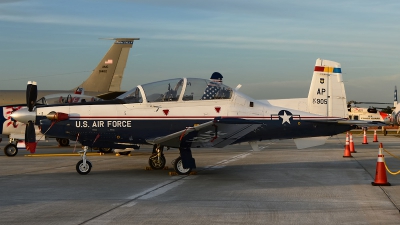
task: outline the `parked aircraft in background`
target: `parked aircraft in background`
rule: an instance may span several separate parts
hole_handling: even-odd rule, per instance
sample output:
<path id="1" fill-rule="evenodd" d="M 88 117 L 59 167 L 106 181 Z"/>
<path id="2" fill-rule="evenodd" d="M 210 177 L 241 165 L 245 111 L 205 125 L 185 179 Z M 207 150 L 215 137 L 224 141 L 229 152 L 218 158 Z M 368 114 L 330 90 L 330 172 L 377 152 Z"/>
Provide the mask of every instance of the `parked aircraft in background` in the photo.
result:
<path id="1" fill-rule="evenodd" d="M 44 90 L 37 93 L 39 99 L 37 105 L 43 104 L 47 105 L 52 104 L 56 104 L 75 103 L 81 101 L 93 101 L 98 97 L 102 99 L 112 99 L 124 93 L 120 88 L 129 52 L 135 40 L 139 40 L 139 38 L 114 38 L 113 44 L 92 73 L 83 83 L 76 88 L 69 90 Z M 3 116 L 0 121 L 4 125 L 0 126 L 2 138 L 8 137 L 10 142 L 4 149 L 4 153 L 8 156 L 15 156 L 18 151 L 17 144 L 18 140 L 23 140 L 25 137 L 25 125 L 17 121 L 12 121 L 10 115 L 24 106 L 26 106 L 26 90 L 4 90 L 0 92 L 0 102 L 3 106 L 0 107 L 0 112 Z M 60 145 L 65 146 L 69 144 L 69 139 L 65 138 L 56 139 Z M 36 133 L 41 136 L 39 129 L 36 127 Z"/>
<path id="2" fill-rule="evenodd" d="M 36 146 L 33 124 L 40 124 L 42 132 L 46 131 L 46 135 L 77 140 L 85 147 L 81 159 L 76 165 L 77 173 L 88 174 L 93 166 L 86 156 L 88 147 L 103 147 L 119 149 L 136 148 L 142 144 L 154 145 L 153 153 L 149 158 L 149 164 L 154 169 L 163 169 L 166 162 L 163 152 L 164 147 L 180 148 L 180 155 L 174 162 L 174 169 L 179 174 L 189 174 L 196 165 L 190 148 L 209 147 L 221 148 L 228 145 L 244 142 L 251 142 L 253 147 L 255 142 L 271 139 L 293 139 L 299 149 L 324 144 L 329 136 L 344 132 L 353 128 L 353 124 L 367 124 L 371 122 L 348 120 L 346 96 L 339 63 L 327 60 L 317 59 L 310 88 L 307 111 L 303 111 L 286 108 L 255 100 L 221 83 L 199 78 L 177 78 L 140 85 L 111 101 L 80 103 L 66 105 L 33 107 L 36 86 L 28 83 L 27 91 L 28 101 L 28 109 L 20 110 L 11 115 L 15 120 L 27 123 L 26 143 L 29 150 L 34 151 Z"/>
<path id="3" fill-rule="evenodd" d="M 386 124 L 389 124 L 389 126 L 383 126 L 375 127 L 380 129 L 381 128 L 384 135 L 388 134 L 387 133 L 387 129 L 396 129 L 399 127 L 394 125 L 394 124 L 389 122 L 392 118 L 392 114 L 381 111 L 378 109 L 387 109 L 390 107 L 385 108 L 373 107 L 371 106 L 367 108 L 363 107 L 357 107 L 356 104 L 364 104 L 375 105 L 380 104 L 389 105 L 392 103 L 372 102 L 361 102 L 349 101 L 352 103 L 348 105 L 349 115 L 349 119 L 352 120 L 358 120 L 373 121 L 382 122 Z M 395 106 L 391 109 L 394 109 L 397 105 L 397 88 L 395 85 L 394 94 L 394 101 L 393 105 Z"/>
<path id="4" fill-rule="evenodd" d="M 350 108 L 349 109 L 349 119 L 352 120 L 358 120 L 375 121 L 384 122 L 384 121 L 389 114 L 378 110 L 375 108 L 362 108 L 354 106 Z"/>
<path id="5" fill-rule="evenodd" d="M 129 52 L 135 40 L 139 40 L 139 38 L 113 38 L 115 41 L 89 77 L 81 84 L 76 87 L 73 87 L 69 90 L 42 90 L 38 91 L 38 98 L 51 94 L 66 93 L 73 94 L 78 87 L 84 88 L 86 95 L 101 97 L 103 99 L 113 99 L 123 93 L 120 89 L 121 83 Z M 5 105 L 26 104 L 26 90 L 0 90 L 0 105 Z"/>
<path id="6" fill-rule="evenodd" d="M 386 118 L 384 122 L 388 125 L 392 127 L 396 127 L 396 128 L 400 129 L 400 104 L 398 104 L 397 99 L 397 86 L 395 86 L 394 97 L 394 105 L 392 113 Z M 385 130 L 384 132 L 386 133 Z M 399 130 L 398 131 L 399 133 Z"/>

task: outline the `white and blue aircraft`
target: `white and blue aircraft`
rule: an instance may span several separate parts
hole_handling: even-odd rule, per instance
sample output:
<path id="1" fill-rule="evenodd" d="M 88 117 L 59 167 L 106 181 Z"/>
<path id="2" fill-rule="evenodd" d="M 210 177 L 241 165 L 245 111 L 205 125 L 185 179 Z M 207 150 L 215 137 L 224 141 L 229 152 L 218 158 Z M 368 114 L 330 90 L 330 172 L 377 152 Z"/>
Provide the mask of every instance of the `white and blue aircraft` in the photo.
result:
<path id="1" fill-rule="evenodd" d="M 35 135 L 32 130 L 33 124 L 40 124 L 42 133 L 56 137 L 77 140 L 85 147 L 81 159 L 76 165 L 77 173 L 88 174 L 93 166 L 86 156 L 87 148 L 92 147 L 113 148 L 117 149 L 136 148 L 140 145 L 147 144 L 154 146 L 153 153 L 149 158 L 149 164 L 154 169 L 163 169 L 166 162 L 163 152 L 164 147 L 178 148 L 181 154 L 174 162 L 174 169 L 179 174 L 189 174 L 196 165 L 191 148 L 213 147 L 220 148 L 233 144 L 248 142 L 254 147 L 256 142 L 271 139 L 294 139 L 298 149 L 324 144 L 326 139 L 330 136 L 350 130 L 358 122 L 364 124 L 372 122 L 348 120 L 346 96 L 339 63 L 327 60 L 317 59 L 311 83 L 308 99 L 286 100 L 282 105 L 290 106 L 273 105 L 269 100 L 256 100 L 226 85 L 206 79 L 194 78 L 177 78 L 140 85 L 113 100 L 83 103 L 72 103 L 67 105 L 33 106 L 37 87 L 29 82 L 27 92 L 28 100 L 28 110 L 20 110 L 11 115 L 14 119 L 27 124 L 26 148 L 36 149 Z M 215 90 L 215 95 L 207 95 L 209 87 Z"/>

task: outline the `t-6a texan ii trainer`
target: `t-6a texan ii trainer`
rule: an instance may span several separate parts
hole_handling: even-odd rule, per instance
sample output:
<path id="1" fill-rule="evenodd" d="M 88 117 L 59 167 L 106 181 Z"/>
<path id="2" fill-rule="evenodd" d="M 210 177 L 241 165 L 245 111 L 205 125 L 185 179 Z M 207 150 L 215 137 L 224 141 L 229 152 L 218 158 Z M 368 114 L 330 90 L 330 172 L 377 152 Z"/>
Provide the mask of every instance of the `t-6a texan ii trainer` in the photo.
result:
<path id="1" fill-rule="evenodd" d="M 166 147 L 179 149 L 180 155 L 174 162 L 174 169 L 179 174 L 189 174 L 196 164 L 191 152 L 193 148 L 213 147 L 220 148 L 233 144 L 245 142 L 255 142 L 271 139 L 294 139 L 299 148 L 303 148 L 323 144 L 328 137 L 352 129 L 353 124 L 369 124 L 364 121 L 348 121 L 347 116 L 347 104 L 340 63 L 318 59 L 315 66 L 305 110 L 301 111 L 293 107 L 274 106 L 267 101 L 259 101 L 243 94 L 236 89 L 212 80 L 196 78 L 177 78 L 140 85 L 125 93 L 114 100 L 82 103 L 72 103 L 68 105 L 34 106 L 37 86 L 27 83 L 28 109 L 15 112 L 12 117 L 16 120 L 27 123 L 26 142 L 27 148 L 36 148 L 34 131 L 31 130 L 34 124 L 40 124 L 42 132 L 51 136 L 79 141 L 84 147 L 82 158 L 77 164 L 76 168 L 79 174 L 88 174 L 92 166 L 86 155 L 87 148 L 92 147 L 113 148 L 117 149 L 134 148 L 144 144 L 154 145 L 154 149 L 149 158 L 149 164 L 154 169 L 163 169 L 166 161 L 162 150 Z"/>

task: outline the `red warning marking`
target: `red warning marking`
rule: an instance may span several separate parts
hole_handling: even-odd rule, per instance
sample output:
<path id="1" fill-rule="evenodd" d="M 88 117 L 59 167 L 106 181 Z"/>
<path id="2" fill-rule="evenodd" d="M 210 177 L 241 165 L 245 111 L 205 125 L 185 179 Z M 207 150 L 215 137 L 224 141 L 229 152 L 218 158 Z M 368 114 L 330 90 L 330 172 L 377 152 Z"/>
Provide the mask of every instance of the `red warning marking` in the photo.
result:
<path id="1" fill-rule="evenodd" d="M 166 116 L 167 116 L 169 112 L 169 111 L 170 110 L 166 109 L 164 110 L 163 111 Z"/>

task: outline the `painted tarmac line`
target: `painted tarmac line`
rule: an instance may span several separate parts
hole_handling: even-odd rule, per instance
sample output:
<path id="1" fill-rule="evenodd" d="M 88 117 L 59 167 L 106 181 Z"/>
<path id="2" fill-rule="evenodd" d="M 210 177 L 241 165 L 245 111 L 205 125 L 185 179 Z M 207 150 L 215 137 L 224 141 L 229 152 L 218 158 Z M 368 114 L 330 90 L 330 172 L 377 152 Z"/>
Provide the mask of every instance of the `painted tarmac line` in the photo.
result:
<path id="1" fill-rule="evenodd" d="M 229 159 L 223 160 L 213 165 L 208 165 L 205 167 L 203 168 L 206 170 L 213 170 L 223 168 L 227 166 L 225 165 L 231 162 L 238 161 L 236 160 L 242 159 L 250 155 L 253 150 L 250 150 L 250 152 L 244 153 L 234 156 Z"/>
<path id="2" fill-rule="evenodd" d="M 171 180 L 158 184 L 139 193 L 130 196 L 126 199 L 133 200 L 137 199 L 140 200 L 144 200 L 152 198 L 165 193 L 170 190 L 179 186 L 182 184 L 187 180 L 191 180 L 197 178 L 197 176 L 185 176 L 183 177 L 171 178 Z M 215 165 L 207 166 L 204 168 L 211 170 L 217 169 L 224 168 L 228 163 L 233 162 L 246 157 L 252 153 L 250 152 L 246 152 L 248 153 L 243 153 L 232 157 L 229 159 L 223 160 L 219 162 L 218 161 Z M 126 204 L 121 207 L 129 207 L 133 206 L 138 202 L 130 202 Z"/>

